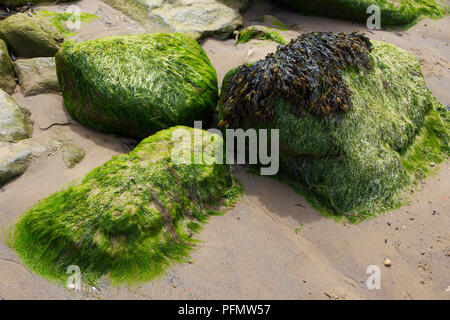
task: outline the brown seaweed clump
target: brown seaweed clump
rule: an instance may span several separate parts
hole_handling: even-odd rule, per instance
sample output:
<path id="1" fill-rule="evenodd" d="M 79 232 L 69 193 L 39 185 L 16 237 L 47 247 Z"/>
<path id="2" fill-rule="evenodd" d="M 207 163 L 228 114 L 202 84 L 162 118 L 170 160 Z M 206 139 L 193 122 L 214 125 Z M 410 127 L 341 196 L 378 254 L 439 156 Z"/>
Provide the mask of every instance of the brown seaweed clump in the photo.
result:
<path id="1" fill-rule="evenodd" d="M 351 93 L 349 89 L 342 79 L 343 70 L 349 66 L 359 69 L 371 70 L 369 55 L 372 47 L 370 40 L 362 34 L 321 32 L 303 34 L 286 45 L 280 45 L 275 53 L 267 55 L 265 59 L 250 65 L 241 66 L 224 84 L 221 104 L 223 119 L 219 125 L 234 127 L 238 125 L 241 118 L 250 117 L 263 121 L 273 119 L 274 113 L 274 104 L 277 99 L 282 99 L 292 104 L 291 112 L 298 117 L 302 117 L 308 113 L 323 117 L 346 113 L 352 108 Z"/>

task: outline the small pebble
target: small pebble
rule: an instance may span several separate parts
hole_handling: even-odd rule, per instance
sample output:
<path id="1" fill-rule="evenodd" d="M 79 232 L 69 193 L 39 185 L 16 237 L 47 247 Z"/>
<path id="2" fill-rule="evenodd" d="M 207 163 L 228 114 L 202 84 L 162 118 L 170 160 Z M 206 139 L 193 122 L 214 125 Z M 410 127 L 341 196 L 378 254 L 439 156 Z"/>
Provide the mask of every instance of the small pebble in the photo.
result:
<path id="1" fill-rule="evenodd" d="M 391 262 L 390 259 L 385 259 L 384 262 L 383 262 L 386 267 L 390 267 L 391 266 Z"/>
<path id="2" fill-rule="evenodd" d="M 422 250 L 420 251 L 421 255 L 424 255 L 426 253 L 424 252 L 426 251 Z"/>

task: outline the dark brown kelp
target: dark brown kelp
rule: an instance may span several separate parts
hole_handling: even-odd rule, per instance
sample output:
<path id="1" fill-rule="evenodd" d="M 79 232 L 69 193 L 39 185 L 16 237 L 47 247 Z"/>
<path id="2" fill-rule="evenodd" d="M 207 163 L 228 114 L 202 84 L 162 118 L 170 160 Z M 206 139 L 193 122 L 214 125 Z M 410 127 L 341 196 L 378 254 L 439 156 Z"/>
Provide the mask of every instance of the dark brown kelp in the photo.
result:
<path id="1" fill-rule="evenodd" d="M 349 112 L 352 107 L 349 89 L 342 79 L 342 72 L 348 66 L 363 69 L 370 69 L 370 60 L 368 55 L 371 50 L 371 44 L 368 38 L 361 34 L 353 33 L 337 33 L 325 32 L 303 34 L 286 45 L 280 45 L 275 53 L 267 55 L 265 59 L 250 65 L 242 66 L 229 80 L 224 88 L 222 106 L 223 118 L 221 125 L 235 127 L 243 117 L 257 117 L 261 120 L 272 119 L 274 114 L 274 104 L 277 99 L 281 98 L 292 104 L 291 112 L 299 118 L 307 113 L 322 117 Z"/>

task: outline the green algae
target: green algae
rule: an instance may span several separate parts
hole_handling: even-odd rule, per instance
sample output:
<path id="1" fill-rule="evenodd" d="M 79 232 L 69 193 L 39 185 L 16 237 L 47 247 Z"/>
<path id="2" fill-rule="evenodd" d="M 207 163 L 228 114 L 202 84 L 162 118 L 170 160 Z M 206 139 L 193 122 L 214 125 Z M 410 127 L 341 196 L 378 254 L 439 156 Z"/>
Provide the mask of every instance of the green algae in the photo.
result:
<path id="1" fill-rule="evenodd" d="M 381 13 L 381 28 L 387 28 L 394 27 L 407 28 L 415 24 L 423 18 L 426 17 L 437 19 L 441 18 L 448 13 L 448 8 L 443 1 L 435 0 L 397 0 L 393 1 L 383 0 L 277 0 L 280 2 L 291 7 L 304 14 L 318 15 L 364 23 L 366 22 L 370 14 L 367 14 L 367 8 L 371 5 L 376 5 L 380 7 Z"/>
<path id="2" fill-rule="evenodd" d="M 95 285 L 101 277 L 106 276 L 116 285 L 132 285 L 150 280 L 162 274 L 167 267 L 176 262 L 183 262 L 198 242 L 191 237 L 211 215 L 220 214 L 217 210 L 219 204 L 230 205 L 239 197 L 241 190 L 233 181 L 228 165 L 213 163 L 204 156 L 203 163 L 186 165 L 173 163 L 171 156 L 174 148 L 173 131 L 181 128 L 193 134 L 195 129 L 184 127 L 175 127 L 160 132 L 145 139 L 129 154 L 116 156 L 84 177 L 80 183 L 75 183 L 39 202 L 22 216 L 11 232 L 9 244 L 15 249 L 26 266 L 35 273 L 53 281 L 66 283 L 66 269 L 71 265 L 76 265 L 81 269 L 83 280 Z M 203 131 L 203 149 L 223 141 L 217 136 Z"/>
<path id="3" fill-rule="evenodd" d="M 267 30 L 259 28 L 254 26 L 250 26 L 250 27 L 243 29 L 239 34 L 237 41 L 238 45 L 240 43 L 245 43 L 253 39 L 268 40 L 277 42 L 281 44 L 287 44 L 287 41 L 277 32 L 273 30 L 270 30 L 270 28 L 267 28 Z"/>
<path id="4" fill-rule="evenodd" d="M 350 88 L 353 107 L 348 113 L 340 116 L 321 117 L 309 114 L 299 117 L 291 112 L 292 105 L 279 97 L 274 106 L 274 118 L 264 121 L 256 121 L 251 116 L 241 123 L 245 128 L 252 127 L 276 128 L 280 129 L 280 179 L 288 183 L 307 198 L 314 207 L 323 213 L 357 222 L 369 216 L 398 207 L 406 201 L 404 191 L 419 179 L 433 172 L 431 163 L 440 164 L 450 153 L 449 145 L 450 137 L 450 120 L 449 113 L 428 90 L 421 74 L 420 65 L 417 59 L 406 51 L 389 44 L 373 41 L 373 50 L 370 55 L 372 70 L 361 72 L 348 66 L 343 75 L 344 83 Z M 220 101 L 227 101 L 226 89 L 239 67 L 226 74 Z M 221 109 L 220 113 L 222 118 L 225 110 Z"/>
<path id="5" fill-rule="evenodd" d="M 218 91 L 216 73 L 204 51 L 195 40 L 182 34 L 157 34 L 113 36 L 101 39 L 82 42 L 65 42 L 56 57 L 57 74 L 67 110 L 73 118 L 83 124 L 104 132 L 117 133 L 141 139 L 151 134 L 175 125 L 192 125 L 194 120 L 206 120 L 216 107 Z"/>
<path id="6" fill-rule="evenodd" d="M 77 32 L 72 30 L 68 28 L 67 23 L 74 22 L 79 18 L 82 25 L 87 24 L 98 18 L 98 16 L 82 12 L 78 15 L 74 13 L 69 12 L 61 13 L 41 9 L 35 13 L 37 16 L 45 18 L 49 20 L 57 29 L 64 37 L 66 39 L 77 34 Z"/>

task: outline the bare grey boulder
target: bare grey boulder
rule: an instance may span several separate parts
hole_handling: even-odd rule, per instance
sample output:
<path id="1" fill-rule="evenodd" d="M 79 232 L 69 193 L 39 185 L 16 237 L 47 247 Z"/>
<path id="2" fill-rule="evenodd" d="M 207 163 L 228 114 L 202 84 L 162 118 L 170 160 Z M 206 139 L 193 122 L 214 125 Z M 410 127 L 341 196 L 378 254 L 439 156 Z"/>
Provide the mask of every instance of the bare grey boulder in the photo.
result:
<path id="1" fill-rule="evenodd" d="M 26 109 L 18 105 L 15 100 L 2 90 L 0 88 L 0 142 L 13 142 L 31 137 L 33 129 L 32 122 L 30 119 L 30 112 Z"/>
<path id="2" fill-rule="evenodd" d="M 235 29 L 242 25 L 242 17 L 239 12 L 239 8 L 234 5 L 226 5 L 222 2 L 215 0 L 149 0 L 145 1 L 135 0 L 103 0 L 104 2 L 121 11 L 132 19 L 136 20 L 150 32 L 173 32 L 184 33 L 192 37 L 198 41 L 208 36 L 213 36 L 221 39 L 225 39 L 229 37 Z"/>
<path id="3" fill-rule="evenodd" d="M 20 59 L 14 62 L 14 68 L 19 80 L 19 84 L 23 94 L 26 96 L 30 96 L 47 93 L 55 93 L 60 91 L 56 71 L 55 59 L 52 57 L 40 57 L 42 58 Z"/>
<path id="4" fill-rule="evenodd" d="M 16 177 L 21 175 L 27 170 L 30 165 L 32 158 L 32 152 L 28 145 L 24 143 L 20 142 L 21 143 L 0 143 L 0 186 L 11 180 Z"/>

